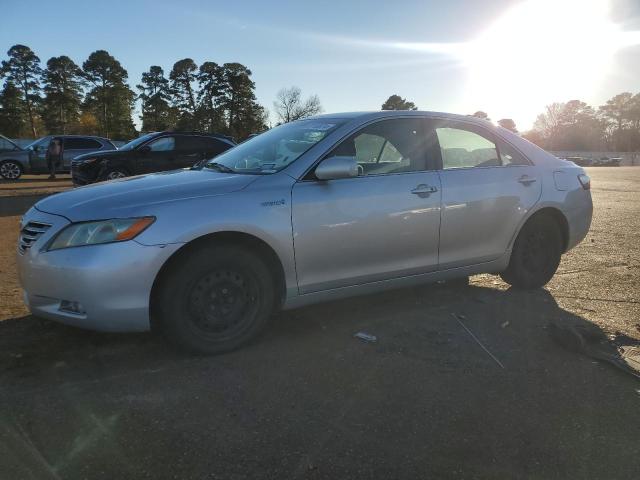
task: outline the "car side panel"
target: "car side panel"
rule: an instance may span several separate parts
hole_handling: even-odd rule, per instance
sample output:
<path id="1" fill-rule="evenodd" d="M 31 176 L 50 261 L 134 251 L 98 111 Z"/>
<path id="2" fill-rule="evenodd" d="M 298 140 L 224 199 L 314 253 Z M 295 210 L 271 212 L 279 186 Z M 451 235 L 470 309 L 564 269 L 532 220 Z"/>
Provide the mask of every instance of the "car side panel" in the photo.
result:
<path id="1" fill-rule="evenodd" d="M 444 269 L 490 261 L 499 257 L 506 251 L 513 235 L 521 222 L 540 199 L 542 179 L 534 166 L 502 166 L 487 168 L 467 168 L 444 170 L 440 171 L 442 186 L 442 216 L 440 242 L 440 268 Z M 536 178 L 536 182 L 526 185 L 518 182 L 519 178 L 526 175 L 531 178 Z"/>
<path id="2" fill-rule="evenodd" d="M 399 174 L 366 176 L 328 181 L 306 181 L 297 183 L 293 189 L 293 212 L 292 219 L 299 289 L 301 293 L 305 293 L 428 272 L 438 269 L 438 242 L 440 222 L 440 187 L 438 175 L 434 170 Z M 422 184 L 436 188 L 435 193 L 425 196 L 413 194 L 411 190 Z"/>
<path id="3" fill-rule="evenodd" d="M 565 252 L 572 249 L 586 237 L 591 225 L 593 209 L 592 199 L 590 190 L 584 190 L 578 180 L 578 175 L 585 172 L 581 167 L 561 167 L 555 168 L 545 167 L 540 171 L 543 181 L 541 199 L 521 220 L 510 241 L 509 248 L 511 248 L 521 228 L 531 216 L 546 208 L 550 208 L 560 211 L 567 221 L 568 229 L 568 239 Z M 553 176 L 560 171 L 565 174 L 566 184 L 559 190 L 555 184 Z"/>
<path id="4" fill-rule="evenodd" d="M 294 180 L 286 175 L 266 175 L 258 178 L 246 188 L 231 195 L 223 195 L 188 198 L 158 205 L 141 207 L 139 214 L 154 215 L 158 218 L 153 226 L 135 239 L 143 245 L 153 245 L 179 243 L 187 243 L 203 236 L 220 232 L 237 232 L 249 234 L 263 241 L 272 248 L 280 260 L 284 271 L 287 295 L 297 295 L 297 285 L 291 225 L 291 188 Z"/>

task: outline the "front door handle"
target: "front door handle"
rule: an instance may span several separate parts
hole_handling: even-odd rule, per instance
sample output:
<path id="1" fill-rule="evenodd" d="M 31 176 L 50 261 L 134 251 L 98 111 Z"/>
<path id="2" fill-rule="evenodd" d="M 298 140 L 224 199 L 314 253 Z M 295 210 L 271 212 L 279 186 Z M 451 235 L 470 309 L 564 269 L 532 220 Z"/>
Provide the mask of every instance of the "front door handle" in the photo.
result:
<path id="1" fill-rule="evenodd" d="M 436 187 L 424 184 L 420 184 L 412 190 L 411 191 L 412 194 L 419 195 L 428 196 L 429 194 L 437 192 L 438 190 Z"/>
<path id="2" fill-rule="evenodd" d="M 537 178 L 531 177 L 527 175 L 522 175 L 518 180 L 518 182 L 526 186 L 536 182 L 537 180 Z"/>

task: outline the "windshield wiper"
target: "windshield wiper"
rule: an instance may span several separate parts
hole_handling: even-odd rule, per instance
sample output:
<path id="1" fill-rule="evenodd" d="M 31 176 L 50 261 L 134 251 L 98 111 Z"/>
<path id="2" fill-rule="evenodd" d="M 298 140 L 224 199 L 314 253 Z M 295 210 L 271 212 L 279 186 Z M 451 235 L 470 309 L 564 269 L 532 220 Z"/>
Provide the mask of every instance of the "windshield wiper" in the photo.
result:
<path id="1" fill-rule="evenodd" d="M 206 169 L 207 168 L 215 169 L 223 173 L 235 173 L 237 172 L 233 169 L 227 166 L 220 163 L 214 162 L 210 162 L 203 165 Z"/>

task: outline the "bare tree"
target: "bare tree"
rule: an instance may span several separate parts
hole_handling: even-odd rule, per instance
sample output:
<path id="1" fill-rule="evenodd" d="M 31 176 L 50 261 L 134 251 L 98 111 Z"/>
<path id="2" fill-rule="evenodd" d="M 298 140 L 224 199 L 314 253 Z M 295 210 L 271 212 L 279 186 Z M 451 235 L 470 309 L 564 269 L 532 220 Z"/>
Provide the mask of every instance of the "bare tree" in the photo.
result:
<path id="1" fill-rule="evenodd" d="M 553 148 L 553 139 L 556 138 L 562 124 L 562 114 L 565 107 L 564 103 L 555 102 L 545 107 L 545 112 L 539 115 L 538 116 L 534 124 L 533 129 L 539 132 L 543 138 L 551 141 L 547 147 L 548 148 Z"/>
<path id="2" fill-rule="evenodd" d="M 274 106 L 278 119 L 279 123 L 286 123 L 318 114 L 322 112 L 322 107 L 318 95 L 312 95 L 303 101 L 301 89 L 295 86 L 288 88 L 284 88 L 279 91 L 276 96 L 276 101 L 274 101 Z"/>

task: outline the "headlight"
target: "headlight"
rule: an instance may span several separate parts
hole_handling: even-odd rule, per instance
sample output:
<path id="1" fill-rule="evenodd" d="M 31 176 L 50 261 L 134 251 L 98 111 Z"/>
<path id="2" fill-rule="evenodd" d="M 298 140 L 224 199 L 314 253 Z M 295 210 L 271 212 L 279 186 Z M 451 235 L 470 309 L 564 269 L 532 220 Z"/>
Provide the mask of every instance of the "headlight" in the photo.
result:
<path id="1" fill-rule="evenodd" d="M 54 250 L 72 247 L 117 242 L 129 240 L 133 239 L 155 221 L 155 217 L 143 217 L 139 218 L 115 219 L 72 224 L 63 229 L 54 239 L 47 250 Z"/>
<path id="2" fill-rule="evenodd" d="M 94 158 L 85 159 L 87 160 L 83 160 L 79 163 L 84 164 L 90 164 L 95 162 L 100 159 L 96 157 L 92 157 Z"/>

